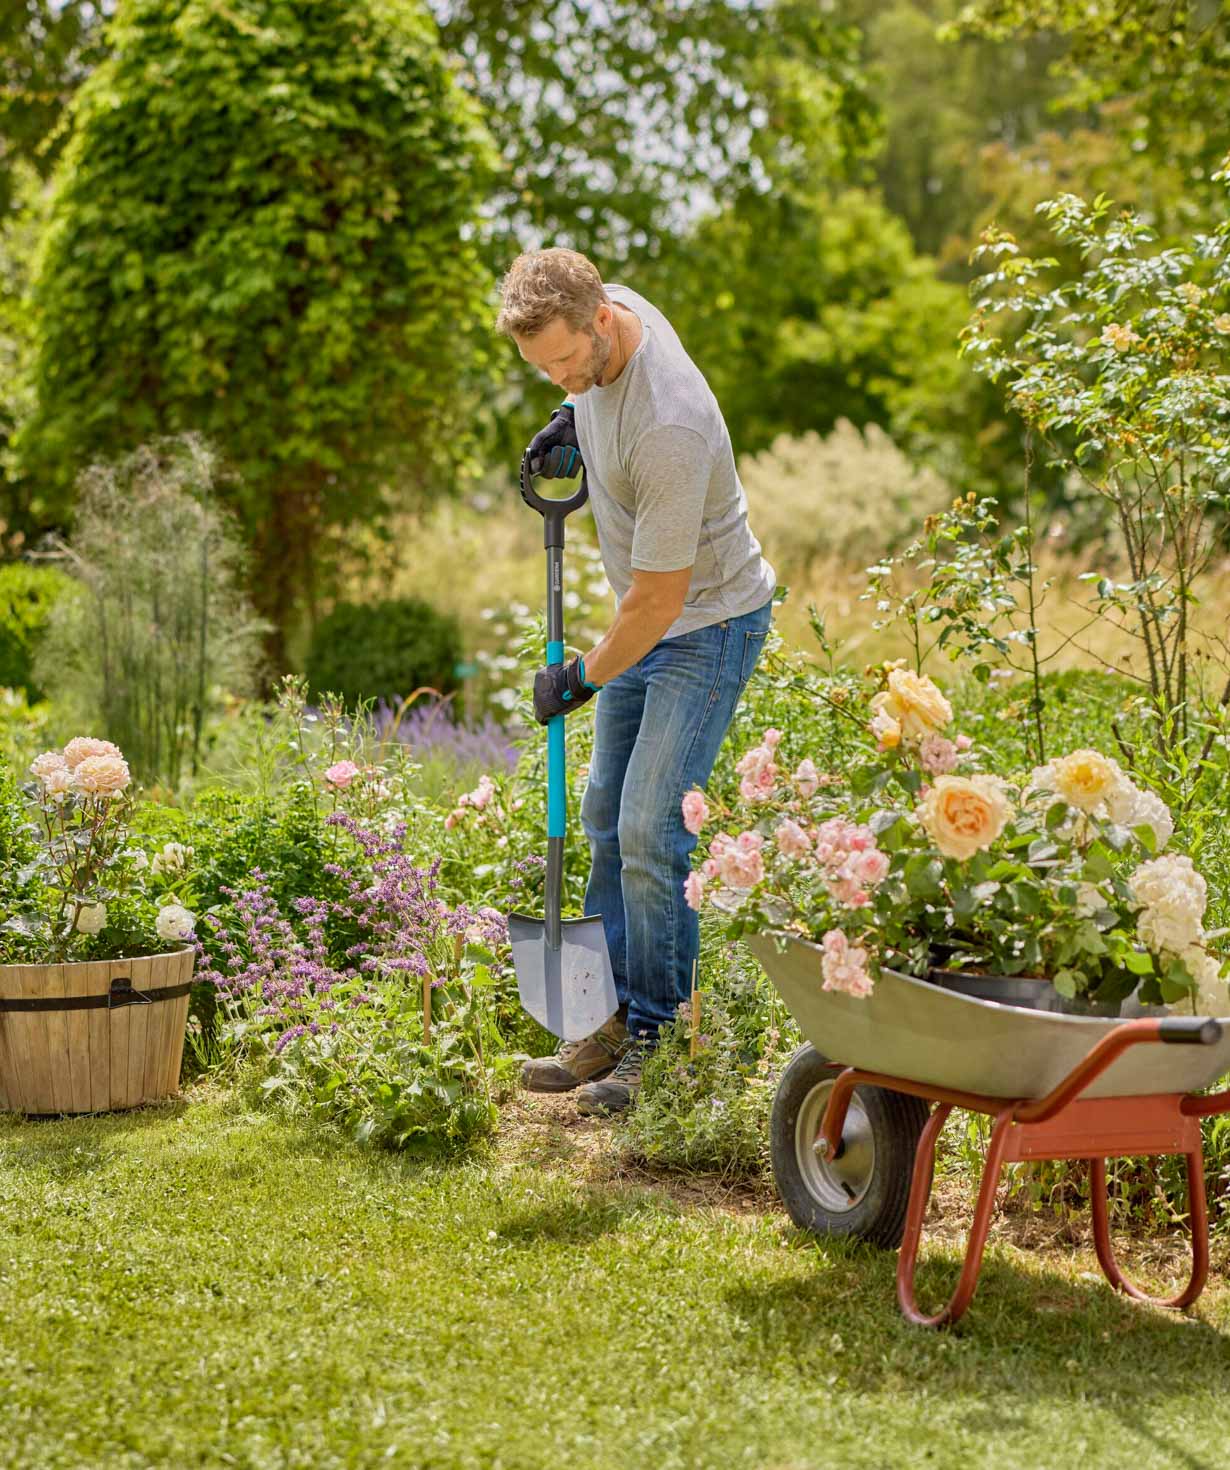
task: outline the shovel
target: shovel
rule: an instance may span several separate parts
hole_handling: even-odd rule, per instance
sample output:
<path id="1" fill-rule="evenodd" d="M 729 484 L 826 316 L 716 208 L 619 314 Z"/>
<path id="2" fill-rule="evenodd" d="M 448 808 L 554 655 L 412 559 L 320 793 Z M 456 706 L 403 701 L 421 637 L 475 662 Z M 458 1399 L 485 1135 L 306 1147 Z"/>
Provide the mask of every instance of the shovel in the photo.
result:
<path id="1" fill-rule="evenodd" d="M 548 721 L 548 830 L 544 920 L 515 912 L 508 916 L 509 934 L 521 1005 L 548 1030 L 565 1041 L 580 1040 L 592 1034 L 617 1010 L 618 1000 L 601 916 L 561 920 L 563 850 L 566 828 L 565 738 L 563 714 Z M 586 503 L 589 491 L 583 469 L 580 487 L 569 498 L 543 499 L 533 488 L 528 451 L 521 464 L 521 495 L 526 504 L 543 515 L 547 568 L 547 664 L 556 666 L 564 662 L 562 566 L 566 516 Z"/>

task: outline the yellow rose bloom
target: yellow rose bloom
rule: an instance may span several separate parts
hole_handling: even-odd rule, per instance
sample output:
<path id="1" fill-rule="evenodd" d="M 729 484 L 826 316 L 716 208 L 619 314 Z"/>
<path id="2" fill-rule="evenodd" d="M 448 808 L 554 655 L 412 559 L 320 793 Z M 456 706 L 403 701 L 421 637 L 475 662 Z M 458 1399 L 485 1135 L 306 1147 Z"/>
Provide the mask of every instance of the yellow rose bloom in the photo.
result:
<path id="1" fill-rule="evenodd" d="M 1081 749 L 1054 761 L 1052 766 L 1054 789 L 1068 804 L 1089 813 L 1115 792 L 1122 780 L 1122 774 L 1116 762 L 1091 749 Z"/>
<path id="2" fill-rule="evenodd" d="M 905 738 L 919 740 L 940 730 L 951 721 L 953 714 L 951 706 L 936 685 L 927 677 L 906 669 L 893 669 L 887 677 L 888 688 L 874 697 L 870 705 L 877 714 L 883 713 L 896 722 Z"/>
<path id="3" fill-rule="evenodd" d="M 880 709 L 874 716 L 870 723 L 870 731 L 884 749 L 893 749 L 900 745 L 901 737 L 901 728 L 899 722 Z"/>
<path id="4" fill-rule="evenodd" d="M 936 779 L 916 812 L 919 822 L 943 855 L 963 861 L 992 844 L 1012 814 L 1012 807 L 997 779 L 989 776 L 964 776 L 942 775 Z"/>

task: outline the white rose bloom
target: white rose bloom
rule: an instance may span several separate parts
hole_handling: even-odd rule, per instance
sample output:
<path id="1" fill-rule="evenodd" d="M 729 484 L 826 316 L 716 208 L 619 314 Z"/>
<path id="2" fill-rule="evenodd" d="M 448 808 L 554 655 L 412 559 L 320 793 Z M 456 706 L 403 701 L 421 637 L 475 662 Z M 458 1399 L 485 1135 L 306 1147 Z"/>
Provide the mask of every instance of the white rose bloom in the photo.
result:
<path id="1" fill-rule="evenodd" d="M 168 842 L 154 858 L 151 867 L 152 874 L 156 876 L 162 874 L 179 874 L 186 870 L 194 852 L 194 848 L 175 842 Z"/>
<path id="2" fill-rule="evenodd" d="M 149 868 L 150 864 L 147 854 L 141 849 L 129 850 L 128 855 L 132 866 L 135 871 L 143 871 Z"/>
<path id="3" fill-rule="evenodd" d="M 1137 925 L 1139 936 L 1148 949 L 1157 952 L 1181 953 L 1197 942 L 1203 936 L 1203 928 L 1199 918 L 1180 909 L 1146 908 L 1139 915 Z"/>
<path id="4" fill-rule="evenodd" d="M 183 905 L 172 903 L 161 908 L 157 916 L 155 927 L 160 938 L 170 941 L 191 939 L 194 931 L 195 915 Z"/>
<path id="5" fill-rule="evenodd" d="M 1158 852 L 1163 851 L 1173 834 L 1174 824 L 1168 806 L 1155 792 L 1139 788 L 1126 778 L 1106 804 L 1110 821 L 1132 829 L 1145 824 L 1152 829 Z"/>
<path id="6" fill-rule="evenodd" d="M 94 935 L 100 932 L 105 926 L 107 922 L 107 912 L 105 904 L 86 904 L 81 907 L 76 919 L 75 927 L 78 932 L 89 935 Z"/>
<path id="7" fill-rule="evenodd" d="M 1184 950 L 1181 957 L 1189 972 L 1197 982 L 1194 1004 L 1196 1014 L 1222 1018 L 1230 1015 L 1230 982 L 1220 976 L 1221 961 L 1196 945 Z"/>
<path id="8" fill-rule="evenodd" d="M 1033 769 L 1026 785 L 1024 794 L 1026 798 L 1034 792 L 1054 792 L 1056 788 L 1055 762 L 1052 761 Z"/>
<path id="9" fill-rule="evenodd" d="M 1190 858 L 1181 854 L 1168 854 L 1140 865 L 1129 879 L 1129 888 L 1136 901 L 1144 907 L 1178 911 L 1195 915 L 1198 922 L 1202 922 L 1207 898 L 1207 885 L 1204 878 L 1195 868 Z"/>

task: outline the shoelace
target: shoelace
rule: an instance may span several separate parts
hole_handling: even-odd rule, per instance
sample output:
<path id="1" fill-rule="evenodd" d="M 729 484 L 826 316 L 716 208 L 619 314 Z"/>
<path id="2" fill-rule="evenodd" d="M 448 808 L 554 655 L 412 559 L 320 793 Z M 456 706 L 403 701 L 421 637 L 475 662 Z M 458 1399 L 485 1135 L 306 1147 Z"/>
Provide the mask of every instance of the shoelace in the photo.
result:
<path id="1" fill-rule="evenodd" d="M 651 1043 L 640 1041 L 631 1044 L 619 1061 L 611 1075 L 611 1080 L 627 1081 L 639 1076 L 645 1060 L 653 1050 Z"/>

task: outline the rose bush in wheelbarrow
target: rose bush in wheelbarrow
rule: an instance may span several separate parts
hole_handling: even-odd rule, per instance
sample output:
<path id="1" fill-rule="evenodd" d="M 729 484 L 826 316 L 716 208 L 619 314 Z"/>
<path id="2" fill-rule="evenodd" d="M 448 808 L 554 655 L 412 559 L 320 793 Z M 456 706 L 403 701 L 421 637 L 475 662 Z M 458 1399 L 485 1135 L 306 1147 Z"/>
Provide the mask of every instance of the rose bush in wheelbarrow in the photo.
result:
<path id="1" fill-rule="evenodd" d="M 1226 1015 L 1230 1008 L 1221 962 L 1204 927 L 1205 884 L 1186 857 L 1164 852 L 1174 830 L 1166 807 L 1099 752 L 1082 749 L 1015 778 L 983 769 L 974 743 L 952 730 L 952 708 L 931 680 L 892 666 L 873 701 L 866 757 L 841 773 L 823 772 L 772 729 L 738 761 L 739 799 L 715 811 L 697 790 L 684 797 L 684 822 L 706 841 L 686 887 L 689 904 L 715 906 L 733 937 L 747 937 L 812 1043 L 797 1051 L 779 1082 L 770 1125 L 775 1180 L 792 1217 L 801 1227 L 896 1246 L 902 1238 L 916 1145 L 929 1113 L 924 1100 L 884 1086 L 860 1086 L 852 1098 L 837 1153 L 819 1149 L 820 1125 L 841 1065 L 991 1097 L 1041 1096 L 1060 1080 L 1112 1022 L 1123 1002 Z M 1124 1077 L 1111 1071 L 1095 1085 L 1103 1094 L 1199 1089 L 1215 1076 L 1171 1077 L 1164 1060 L 1159 1071 Z M 934 982 L 977 996 L 941 999 Z M 1037 1011 L 1083 1010 L 1087 1016 L 1045 1018 Z M 1035 1008 L 1032 1013 L 982 1003 L 987 999 Z"/>
<path id="2" fill-rule="evenodd" d="M 773 931 L 814 941 L 822 947 L 820 985 L 857 996 L 870 994 L 882 966 L 920 978 L 968 984 L 978 995 L 1022 1004 L 1027 978 L 1037 992 L 1023 1002 L 1113 1014 L 1131 994 L 1139 1003 L 1216 1015 L 1227 1010 L 1226 967 L 1204 926 L 1207 885 L 1186 855 L 1165 852 L 1174 826 L 1163 800 L 1133 783 L 1114 760 L 1094 750 L 1078 750 L 1017 776 L 982 770 L 979 752 L 968 738 L 952 731 L 952 707 L 931 679 L 894 666 L 872 703 L 867 760 L 845 774 L 820 773 L 804 751 L 790 751 L 772 728 L 739 760 L 740 802 L 714 811 L 699 790 L 684 797 L 684 822 L 701 838 L 701 862 L 685 889 L 693 909 L 709 903 L 727 916 L 730 937 Z"/>

